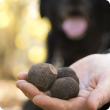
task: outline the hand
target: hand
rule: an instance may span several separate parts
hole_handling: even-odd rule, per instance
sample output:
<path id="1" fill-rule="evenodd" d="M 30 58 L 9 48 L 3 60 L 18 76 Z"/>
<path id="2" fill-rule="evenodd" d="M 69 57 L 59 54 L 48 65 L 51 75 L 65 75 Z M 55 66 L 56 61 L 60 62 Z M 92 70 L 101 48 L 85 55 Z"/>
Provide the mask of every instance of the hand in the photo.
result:
<path id="1" fill-rule="evenodd" d="M 21 89 L 24 94 L 37 105 L 45 110 L 96 110 L 98 109 L 105 104 L 110 101 L 110 91 L 109 93 L 110 85 L 110 54 L 101 55 L 99 54 L 94 54 L 81 59 L 70 66 L 77 74 L 78 78 L 79 76 L 80 85 L 79 83 L 80 91 L 78 97 L 67 100 L 63 100 L 55 98 L 53 98 L 40 91 L 34 86 L 31 84 L 27 82 L 27 73 L 20 73 L 18 76 L 19 81 L 16 82 L 16 86 L 20 89 Z"/>

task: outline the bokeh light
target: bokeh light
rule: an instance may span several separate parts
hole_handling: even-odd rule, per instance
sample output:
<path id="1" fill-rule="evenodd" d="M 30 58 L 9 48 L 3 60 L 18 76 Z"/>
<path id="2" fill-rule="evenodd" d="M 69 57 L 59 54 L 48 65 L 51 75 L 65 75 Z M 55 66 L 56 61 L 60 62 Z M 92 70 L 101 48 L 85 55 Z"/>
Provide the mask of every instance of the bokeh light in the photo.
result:
<path id="1" fill-rule="evenodd" d="M 22 34 L 18 34 L 15 38 L 15 44 L 18 49 L 22 49 L 23 50 L 28 48 L 30 43 L 30 39 L 28 35 Z"/>
<path id="2" fill-rule="evenodd" d="M 18 64 L 14 66 L 12 70 L 13 77 L 18 78 L 16 77 L 18 73 L 23 72 L 28 72 L 28 69 L 26 65 L 22 64 Z"/>
<path id="3" fill-rule="evenodd" d="M 0 28 L 4 28 L 8 26 L 9 22 L 9 18 L 7 14 L 4 12 L 0 12 Z M 4 23 L 4 21 L 5 21 L 5 22 Z"/>
<path id="4" fill-rule="evenodd" d="M 37 9 L 39 8 L 37 4 L 38 0 L 36 1 L 32 1 L 28 6 L 28 11 L 30 16 L 34 18 L 38 18 L 39 16 L 39 12 L 35 10 L 39 10 Z"/>
<path id="5" fill-rule="evenodd" d="M 18 73 L 23 72 L 28 72 L 29 69 L 33 64 L 38 63 L 45 62 L 47 55 L 46 40 L 48 33 L 51 29 L 51 25 L 48 19 L 46 18 L 41 18 L 41 16 L 39 10 L 39 0 L 3 0 L 0 4 L 0 105 L 3 110 L 22 110 L 22 108 L 23 104 L 27 101 L 27 97 L 15 86 L 15 82 L 17 78 Z"/>
<path id="6" fill-rule="evenodd" d="M 45 62 L 46 56 L 46 48 L 37 46 L 34 46 L 30 48 L 28 53 L 28 57 L 31 62 L 34 63 L 38 63 Z"/>
<path id="7" fill-rule="evenodd" d="M 36 38 L 41 40 L 45 40 L 49 31 L 51 27 L 50 23 L 47 18 L 43 18 L 41 19 L 35 20 L 32 24 L 32 32 Z"/>
<path id="8" fill-rule="evenodd" d="M 5 0 L 4 2 L 3 0 L 0 4 L 0 9 L 4 9 L 2 8 L 7 7 Z"/>

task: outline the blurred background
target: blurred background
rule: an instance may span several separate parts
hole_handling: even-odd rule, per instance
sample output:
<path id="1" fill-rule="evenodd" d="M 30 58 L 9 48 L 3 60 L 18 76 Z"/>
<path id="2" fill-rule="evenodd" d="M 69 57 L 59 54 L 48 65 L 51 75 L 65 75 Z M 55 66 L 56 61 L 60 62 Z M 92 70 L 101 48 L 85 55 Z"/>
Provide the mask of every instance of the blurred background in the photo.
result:
<path id="1" fill-rule="evenodd" d="M 39 11 L 39 0 L 3 0 L 0 4 L 0 105 L 3 110 L 22 110 L 22 107 L 24 103 L 28 100 L 22 93 L 15 85 L 17 78 L 17 74 L 20 72 L 28 72 L 29 68 L 34 64 L 36 63 L 45 62 L 47 55 L 46 42 L 46 38 L 48 33 L 51 28 L 50 22 L 49 22 L 47 18 L 41 18 Z"/>

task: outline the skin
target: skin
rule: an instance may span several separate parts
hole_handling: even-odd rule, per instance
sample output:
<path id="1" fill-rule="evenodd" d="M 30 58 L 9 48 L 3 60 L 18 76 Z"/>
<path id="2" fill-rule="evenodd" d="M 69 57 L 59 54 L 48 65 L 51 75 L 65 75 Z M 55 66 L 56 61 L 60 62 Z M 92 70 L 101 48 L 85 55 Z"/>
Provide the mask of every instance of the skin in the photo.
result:
<path id="1" fill-rule="evenodd" d="M 80 91 L 78 97 L 67 100 L 63 100 L 55 98 L 53 98 L 49 96 L 45 93 L 41 92 L 35 87 L 31 84 L 27 82 L 27 73 L 23 73 L 18 74 L 18 79 L 20 79 L 16 82 L 16 86 L 31 100 L 37 105 L 43 109 L 46 110 L 96 110 L 103 106 L 105 104 L 110 101 L 110 91 L 109 93 L 110 87 L 110 54 L 94 54 L 81 59 L 70 66 L 77 74 L 78 78 L 79 76 L 80 85 L 79 83 Z"/>

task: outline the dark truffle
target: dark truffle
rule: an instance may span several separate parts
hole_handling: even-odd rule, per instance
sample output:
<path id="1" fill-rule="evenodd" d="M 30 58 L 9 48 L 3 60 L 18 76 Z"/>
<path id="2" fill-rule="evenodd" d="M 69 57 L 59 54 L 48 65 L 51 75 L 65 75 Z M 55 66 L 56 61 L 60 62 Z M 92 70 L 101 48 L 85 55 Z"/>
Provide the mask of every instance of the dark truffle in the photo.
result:
<path id="1" fill-rule="evenodd" d="M 52 86 L 50 90 L 51 96 L 56 98 L 63 99 L 67 100 L 67 99 L 76 97 L 78 95 L 79 91 L 79 87 L 77 82 L 72 78 L 68 77 L 63 77 L 65 78 L 60 78 L 55 81 Z"/>
<path id="2" fill-rule="evenodd" d="M 28 73 L 28 82 L 32 84 L 38 88 L 39 90 L 44 92 L 48 90 L 57 78 L 57 74 L 58 75 L 56 70 L 51 64 L 43 63 L 38 63 L 40 64 L 36 64 L 31 67 Z"/>
<path id="3" fill-rule="evenodd" d="M 64 67 L 62 68 L 57 71 L 58 73 L 58 77 L 57 78 L 70 77 L 76 80 L 79 85 L 79 79 L 76 74 L 75 71 L 74 71 L 70 68 L 68 67 Z"/>

